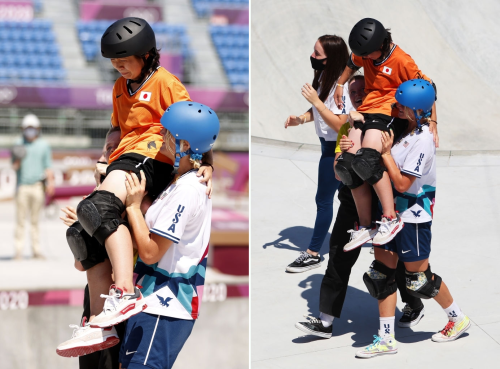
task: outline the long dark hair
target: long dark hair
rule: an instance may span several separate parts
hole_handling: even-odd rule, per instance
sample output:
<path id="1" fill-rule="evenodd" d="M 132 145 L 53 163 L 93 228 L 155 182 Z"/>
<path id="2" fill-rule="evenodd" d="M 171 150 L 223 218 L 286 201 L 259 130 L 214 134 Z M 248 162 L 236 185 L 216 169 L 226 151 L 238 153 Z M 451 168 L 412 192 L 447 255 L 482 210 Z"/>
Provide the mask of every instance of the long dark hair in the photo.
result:
<path id="1" fill-rule="evenodd" d="M 147 53 L 149 58 L 146 58 L 146 54 L 142 55 L 136 55 L 136 57 L 144 61 L 144 65 L 142 69 L 141 68 L 141 73 L 137 79 L 131 82 L 140 83 L 154 70 L 159 66 L 159 62 L 160 56 L 159 50 L 154 47 Z"/>
<path id="2" fill-rule="evenodd" d="M 347 46 L 345 42 L 341 37 L 334 35 L 324 35 L 318 39 L 324 50 L 327 60 L 325 68 L 323 71 L 315 71 L 312 86 L 316 91 L 321 86 L 319 97 L 322 102 L 326 100 L 335 83 L 345 69 L 349 55 Z"/>

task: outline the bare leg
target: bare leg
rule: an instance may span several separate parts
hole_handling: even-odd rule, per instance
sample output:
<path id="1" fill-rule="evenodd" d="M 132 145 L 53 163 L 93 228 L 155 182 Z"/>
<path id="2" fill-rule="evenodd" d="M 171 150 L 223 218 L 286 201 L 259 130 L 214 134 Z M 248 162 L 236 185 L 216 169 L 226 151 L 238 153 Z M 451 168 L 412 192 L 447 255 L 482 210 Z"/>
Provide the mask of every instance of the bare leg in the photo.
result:
<path id="1" fill-rule="evenodd" d="M 397 216 L 394 209 L 394 200 L 392 188 L 390 179 L 387 173 L 388 172 L 384 172 L 382 179 L 380 180 L 373 186 L 382 205 L 383 215 L 393 217 Z M 381 137 L 382 132 L 375 129 L 371 129 L 366 131 L 362 142 L 362 148 L 371 148 L 381 152 L 382 148 Z"/>
<path id="2" fill-rule="evenodd" d="M 356 207 L 358 213 L 360 226 L 370 227 L 372 222 L 371 215 L 372 196 L 371 191 L 369 186 L 366 182 L 359 187 L 355 189 L 351 190 Z"/>
<path id="3" fill-rule="evenodd" d="M 121 225 L 117 230 L 106 239 L 105 244 L 113 269 L 115 281 L 115 285 L 127 292 L 131 293 L 134 291 L 133 280 L 133 248 L 131 236 L 127 227 Z M 99 190 L 108 191 L 113 193 L 124 203 L 127 194 L 125 184 L 125 171 L 115 170 L 110 173 L 100 187 Z"/>
<path id="4" fill-rule="evenodd" d="M 388 216 L 394 218 L 396 215 L 394 207 L 394 200 L 392 188 L 388 173 L 384 172 L 382 179 L 377 182 L 373 187 L 381 203 L 382 207 L 383 215 Z"/>
<path id="5" fill-rule="evenodd" d="M 87 279 L 89 288 L 90 304 L 90 316 L 89 321 L 92 321 L 95 316 L 102 312 L 105 300 L 99 296 L 102 294 L 107 294 L 109 287 L 113 282 L 111 278 L 111 266 L 110 262 L 107 258 L 104 262 L 98 264 L 87 270 Z"/>
<path id="6" fill-rule="evenodd" d="M 355 154 L 361 147 L 361 141 L 362 131 L 359 129 L 352 128 L 349 132 L 348 137 L 353 143 L 353 147 L 352 147 L 346 151 L 353 154 Z"/>

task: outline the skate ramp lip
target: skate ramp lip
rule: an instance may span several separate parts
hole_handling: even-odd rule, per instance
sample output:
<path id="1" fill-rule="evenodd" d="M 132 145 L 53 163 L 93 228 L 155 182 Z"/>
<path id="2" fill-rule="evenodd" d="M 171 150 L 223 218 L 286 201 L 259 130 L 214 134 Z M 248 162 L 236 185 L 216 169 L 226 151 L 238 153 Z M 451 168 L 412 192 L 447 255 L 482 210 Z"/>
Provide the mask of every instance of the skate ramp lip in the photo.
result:
<path id="1" fill-rule="evenodd" d="M 261 0 L 254 0 L 252 6 L 251 30 L 252 44 L 251 135 L 256 137 L 310 144 L 320 143 L 312 123 L 284 129 L 284 122 L 288 115 L 300 115 L 311 107 L 299 92 L 304 83 L 312 81 L 313 72 L 309 60 L 315 40 L 323 34 L 337 34 L 347 40 L 352 25 L 360 19 L 368 16 L 376 18 L 392 31 L 394 42 L 414 58 L 421 70 L 436 82 L 438 90 L 437 114 L 441 150 L 496 150 L 500 136 L 500 131 L 491 129 L 482 122 L 481 112 L 488 112 L 487 123 L 499 121 L 500 112 L 495 103 L 499 97 L 498 87 L 500 76 L 493 73 L 500 55 L 500 27 L 494 27 L 496 14 L 500 13 L 500 4 L 490 0 L 482 2 L 480 7 L 464 0 L 441 2 L 422 0 L 415 2 L 385 1 L 369 2 L 349 2 L 347 10 L 346 2 L 318 0 L 315 7 L 298 0 L 265 2 Z"/>

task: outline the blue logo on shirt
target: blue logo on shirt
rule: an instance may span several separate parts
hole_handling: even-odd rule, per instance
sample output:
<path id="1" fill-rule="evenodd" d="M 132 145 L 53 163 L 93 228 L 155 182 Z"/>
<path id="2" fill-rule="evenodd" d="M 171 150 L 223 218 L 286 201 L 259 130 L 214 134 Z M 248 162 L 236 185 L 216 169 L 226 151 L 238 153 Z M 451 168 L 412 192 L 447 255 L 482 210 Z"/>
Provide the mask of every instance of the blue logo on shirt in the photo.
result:
<path id="1" fill-rule="evenodd" d="M 175 233 L 175 223 L 176 225 L 179 221 L 180 216 L 181 218 L 181 213 L 184 211 L 185 207 L 181 205 L 179 205 L 177 211 L 173 220 L 171 221 L 173 222 L 171 226 L 168 229 L 168 231 L 170 231 L 173 233 Z"/>
<path id="2" fill-rule="evenodd" d="M 415 211 L 410 210 L 416 218 L 420 217 L 420 214 L 422 210 L 419 210 L 415 212 Z"/>
<path id="3" fill-rule="evenodd" d="M 161 305 L 167 307 L 169 307 L 168 302 L 172 300 L 172 298 L 170 297 L 162 298 L 161 296 L 157 295 L 156 295 L 159 300 Z"/>
<path id="4" fill-rule="evenodd" d="M 421 153 L 418 160 L 416 168 L 414 170 L 415 172 L 419 172 L 419 168 L 421 164 L 423 157 L 424 159 L 424 155 L 425 154 Z"/>

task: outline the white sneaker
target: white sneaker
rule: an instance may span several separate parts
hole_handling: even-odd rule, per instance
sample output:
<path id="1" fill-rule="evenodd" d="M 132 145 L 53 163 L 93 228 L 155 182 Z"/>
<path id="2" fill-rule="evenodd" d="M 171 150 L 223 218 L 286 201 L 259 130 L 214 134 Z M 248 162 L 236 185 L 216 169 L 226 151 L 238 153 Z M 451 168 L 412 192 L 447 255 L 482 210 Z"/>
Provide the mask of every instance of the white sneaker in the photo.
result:
<path id="1" fill-rule="evenodd" d="M 344 252 L 350 251 L 356 248 L 361 246 L 365 243 L 371 240 L 377 233 L 377 229 L 363 228 L 359 229 L 357 225 L 355 225 L 355 229 L 350 230 L 346 231 L 351 234 L 350 240 L 343 248 Z"/>
<path id="2" fill-rule="evenodd" d="M 372 344 L 363 349 L 356 352 L 356 357 L 363 358 L 371 358 L 379 355 L 394 354 L 398 352 L 397 342 L 393 335 L 387 334 L 381 336 L 379 330 L 379 336 L 374 335 L 373 337 L 375 338 Z"/>
<path id="3" fill-rule="evenodd" d="M 373 239 L 373 245 L 378 246 L 383 245 L 393 240 L 396 235 L 404 228 L 404 224 L 399 214 L 400 213 L 396 213 L 396 218 L 392 219 L 384 216 L 382 217 L 382 221 L 375 222 L 380 225 L 376 234 Z"/>
<path id="4" fill-rule="evenodd" d="M 118 324 L 143 311 L 147 306 L 141 293 L 137 287 L 134 287 L 134 294 L 124 294 L 122 290 L 114 285 L 110 287 L 109 295 L 102 294 L 101 297 L 106 299 L 103 311 L 90 322 L 90 326 L 93 328 L 106 328 Z"/>
<path id="5" fill-rule="evenodd" d="M 71 339 L 62 343 L 57 346 L 56 353 L 61 356 L 66 357 L 77 357 L 89 354 L 112 347 L 118 344 L 120 340 L 114 327 L 104 328 L 92 328 L 84 317 L 82 321 L 82 326 L 74 325 L 70 325 L 69 327 L 74 329 Z"/>

